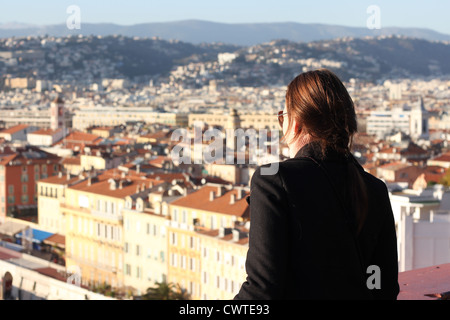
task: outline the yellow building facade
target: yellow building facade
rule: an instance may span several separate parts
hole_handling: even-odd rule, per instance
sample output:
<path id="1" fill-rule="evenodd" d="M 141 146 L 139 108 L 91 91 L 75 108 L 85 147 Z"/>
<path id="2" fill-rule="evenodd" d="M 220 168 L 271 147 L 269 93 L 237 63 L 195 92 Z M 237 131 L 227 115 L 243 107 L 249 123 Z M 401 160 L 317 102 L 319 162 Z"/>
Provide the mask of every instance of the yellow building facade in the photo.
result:
<path id="1" fill-rule="evenodd" d="M 81 273 L 82 283 L 94 286 L 107 284 L 114 288 L 121 288 L 124 284 L 124 245 L 123 210 L 126 206 L 126 197 L 131 196 L 140 199 L 145 199 L 152 190 L 159 184 L 164 182 L 145 178 L 141 175 L 115 175 L 112 170 L 95 177 L 93 177 L 66 189 L 65 203 L 60 207 L 66 219 L 66 265 L 69 270 L 77 270 Z"/>
<path id="2" fill-rule="evenodd" d="M 248 194 L 248 189 L 214 184 L 207 184 L 198 190 L 169 204 L 170 222 L 167 232 L 168 238 L 167 251 L 169 259 L 168 272 L 168 282 L 180 284 L 182 288 L 186 289 L 194 300 L 198 300 L 214 296 L 221 295 L 213 290 L 205 291 L 204 273 L 210 274 L 210 278 L 218 276 L 222 279 L 229 279 L 228 272 L 225 278 L 225 270 L 213 270 L 204 259 L 204 252 L 210 252 L 215 251 L 219 256 L 223 254 L 224 245 L 219 242 L 210 240 L 205 234 L 223 229 L 232 230 L 248 221 L 249 208 L 245 199 Z M 230 287 L 226 286 L 231 295 L 231 282 Z M 233 252 L 230 248 L 227 252 Z"/>

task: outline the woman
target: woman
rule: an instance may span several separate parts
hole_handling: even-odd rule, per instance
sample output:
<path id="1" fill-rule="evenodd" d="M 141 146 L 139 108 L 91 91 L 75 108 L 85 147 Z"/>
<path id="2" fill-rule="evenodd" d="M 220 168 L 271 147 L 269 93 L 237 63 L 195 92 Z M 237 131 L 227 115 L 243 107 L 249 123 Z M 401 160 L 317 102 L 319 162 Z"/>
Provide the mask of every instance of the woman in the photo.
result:
<path id="1" fill-rule="evenodd" d="M 292 158 L 280 163 L 278 173 L 264 176 L 258 167 L 252 178 L 249 202 L 251 220 L 249 246 L 246 264 L 247 278 L 235 300 L 264 299 L 396 299 L 399 292 L 398 277 L 397 243 L 394 220 L 387 189 L 384 183 L 363 170 L 351 153 L 352 138 L 357 131 L 357 121 L 353 102 L 342 82 L 331 71 L 322 69 L 301 74 L 290 83 L 287 90 L 285 111 L 279 113 L 280 124 Z"/>

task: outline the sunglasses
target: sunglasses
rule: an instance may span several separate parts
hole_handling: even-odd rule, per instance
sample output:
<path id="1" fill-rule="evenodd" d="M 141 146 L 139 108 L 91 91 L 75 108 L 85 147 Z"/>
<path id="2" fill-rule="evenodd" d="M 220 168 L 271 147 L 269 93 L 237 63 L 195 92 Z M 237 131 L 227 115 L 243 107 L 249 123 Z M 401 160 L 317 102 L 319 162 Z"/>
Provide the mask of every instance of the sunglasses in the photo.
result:
<path id="1" fill-rule="evenodd" d="M 278 114 L 278 119 L 280 127 L 283 129 L 284 117 L 284 116 L 288 114 L 287 111 L 285 114 L 283 111 L 279 111 Z"/>

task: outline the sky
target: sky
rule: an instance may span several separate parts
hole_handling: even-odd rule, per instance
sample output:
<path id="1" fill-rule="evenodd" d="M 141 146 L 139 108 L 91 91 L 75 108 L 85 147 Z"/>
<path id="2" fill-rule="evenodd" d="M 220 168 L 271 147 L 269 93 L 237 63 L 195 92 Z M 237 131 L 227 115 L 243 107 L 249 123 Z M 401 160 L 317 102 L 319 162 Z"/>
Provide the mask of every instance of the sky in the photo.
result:
<path id="1" fill-rule="evenodd" d="M 446 0 L 293 0 L 126 0 L 2 0 L 0 7 L 0 24 L 15 22 L 37 25 L 45 25 L 65 23 L 68 17 L 67 8 L 72 5 L 80 7 L 81 23 L 112 23 L 124 25 L 153 22 L 163 22 L 193 19 L 227 23 L 295 22 L 306 23 L 318 23 L 358 27 L 365 27 L 370 16 L 366 9 L 373 4 L 379 7 L 381 27 L 408 27 L 427 28 L 443 33 L 450 34 L 450 1 Z"/>

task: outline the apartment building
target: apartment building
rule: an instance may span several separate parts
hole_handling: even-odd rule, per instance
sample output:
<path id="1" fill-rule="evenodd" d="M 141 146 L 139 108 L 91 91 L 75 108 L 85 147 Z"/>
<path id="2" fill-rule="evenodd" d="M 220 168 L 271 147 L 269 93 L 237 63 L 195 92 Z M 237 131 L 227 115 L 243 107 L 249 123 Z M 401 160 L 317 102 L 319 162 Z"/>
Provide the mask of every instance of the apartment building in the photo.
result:
<path id="1" fill-rule="evenodd" d="M 61 171 L 61 158 L 52 154 L 46 152 L 36 147 L 30 146 L 20 148 L 0 147 L 0 223 L 4 222 L 6 216 L 28 220 L 37 222 L 37 202 L 38 196 L 37 181 L 56 175 Z"/>
<path id="2" fill-rule="evenodd" d="M 37 183 L 38 197 L 38 223 L 39 227 L 48 232 L 64 235 L 66 234 L 66 222 L 65 217 L 60 206 L 65 204 L 65 193 L 67 188 L 81 182 L 85 179 L 83 176 L 75 176 L 68 174 L 63 175 L 60 171 L 58 175 L 39 180 Z"/>
<path id="3" fill-rule="evenodd" d="M 173 201 L 187 194 L 188 190 L 181 185 L 179 184 L 160 184 L 157 190 L 152 191 L 149 195 L 147 199 L 134 199 L 130 195 L 126 199 L 123 211 L 124 227 L 124 285 L 129 288 L 131 287 L 137 295 L 145 294 L 147 289 L 154 286 L 156 282 L 167 282 L 168 265 L 167 248 L 167 225 L 169 217 L 169 213 L 168 204 Z M 148 206 L 143 204 L 148 201 Z"/>
<path id="4" fill-rule="evenodd" d="M 129 205 L 125 198 L 131 197 L 143 206 L 149 193 L 160 184 L 165 182 L 146 178 L 144 174 L 139 174 L 131 171 L 119 173 L 114 170 L 110 170 L 96 176 L 90 175 L 82 182 L 67 188 L 65 196 L 66 200 L 61 212 L 65 215 L 66 223 L 66 267 L 78 267 L 81 271 L 82 283 L 93 285 L 109 284 L 114 288 L 122 287 L 124 283 L 124 250 L 123 209 Z"/>
<path id="5" fill-rule="evenodd" d="M 156 112 L 153 108 L 143 107 L 139 108 L 123 107 L 97 107 L 95 108 L 84 108 L 75 112 L 73 119 L 73 128 L 79 130 L 84 130 L 89 127 L 96 126 L 116 126 L 131 121 L 142 121 L 146 123 L 158 123 L 180 127 L 186 127 L 188 123 L 188 115 L 179 113 L 166 113 Z"/>
<path id="6" fill-rule="evenodd" d="M 399 270 L 400 272 L 448 263 L 450 263 L 450 252 L 449 248 L 450 236 L 450 193 L 444 189 L 442 185 L 437 185 L 431 188 L 416 190 L 406 189 L 400 192 L 395 192 L 390 194 L 391 203 L 396 225 L 398 246 L 399 262 Z"/>
<path id="7" fill-rule="evenodd" d="M 252 128 L 257 130 L 262 129 L 266 129 L 270 130 L 279 129 L 278 118 L 276 114 L 258 113 L 252 113 L 244 114 L 238 113 L 240 123 L 239 127 L 244 128 Z M 232 114 L 198 114 L 194 113 L 189 115 L 189 127 L 192 127 L 197 122 L 208 124 L 210 126 L 217 126 L 225 128 L 229 121 L 229 119 Z"/>
<path id="8" fill-rule="evenodd" d="M 249 209 L 246 199 L 249 190 L 239 187 L 225 186 L 217 184 L 207 184 L 198 190 L 169 204 L 170 218 L 170 223 L 167 230 L 168 242 L 168 281 L 179 284 L 189 292 L 194 300 L 198 300 L 205 296 L 203 291 L 202 280 L 203 270 L 208 274 L 215 274 L 216 270 L 203 269 L 202 251 L 213 252 L 217 255 L 224 254 L 216 250 L 217 242 L 202 241 L 205 235 L 201 232 L 218 230 L 222 228 L 234 229 L 249 220 Z M 216 275 L 225 279 L 223 272 Z M 207 247 L 208 242 L 213 247 Z M 212 295 L 217 294 L 213 291 Z"/>
<path id="9" fill-rule="evenodd" d="M 247 276 L 245 268 L 245 264 L 248 248 L 248 229 L 242 228 L 238 229 L 224 228 L 218 230 L 214 230 L 202 232 L 198 232 L 199 238 L 202 245 L 201 252 L 201 300 L 231 300 L 239 292 L 240 288 Z"/>
<path id="10" fill-rule="evenodd" d="M 21 125 L 16 125 L 0 131 L 0 138 L 2 138 L 6 141 L 14 142 L 17 141 L 27 141 L 27 134 L 32 133 L 32 132 L 37 130 L 37 128 L 24 124 L 19 124 Z"/>

